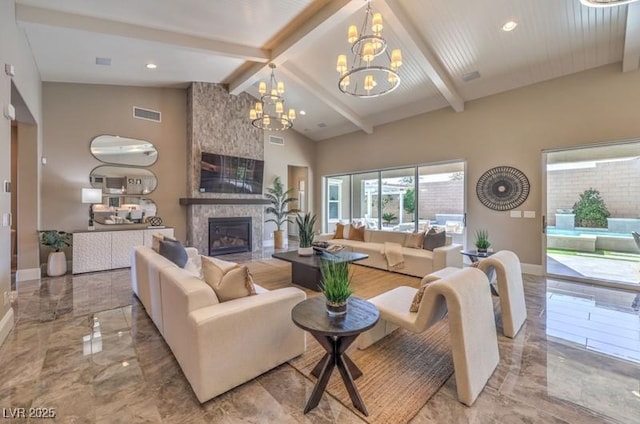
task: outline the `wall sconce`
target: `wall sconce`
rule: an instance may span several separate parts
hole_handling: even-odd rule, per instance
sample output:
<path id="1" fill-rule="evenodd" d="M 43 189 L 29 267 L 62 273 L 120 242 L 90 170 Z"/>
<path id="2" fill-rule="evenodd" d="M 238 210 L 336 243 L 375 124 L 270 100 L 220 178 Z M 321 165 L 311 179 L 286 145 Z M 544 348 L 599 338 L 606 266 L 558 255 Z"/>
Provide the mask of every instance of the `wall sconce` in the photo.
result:
<path id="1" fill-rule="evenodd" d="M 82 204 L 90 204 L 89 209 L 89 219 L 88 230 L 95 230 L 94 221 L 93 204 L 102 203 L 102 189 L 86 188 L 82 188 Z"/>

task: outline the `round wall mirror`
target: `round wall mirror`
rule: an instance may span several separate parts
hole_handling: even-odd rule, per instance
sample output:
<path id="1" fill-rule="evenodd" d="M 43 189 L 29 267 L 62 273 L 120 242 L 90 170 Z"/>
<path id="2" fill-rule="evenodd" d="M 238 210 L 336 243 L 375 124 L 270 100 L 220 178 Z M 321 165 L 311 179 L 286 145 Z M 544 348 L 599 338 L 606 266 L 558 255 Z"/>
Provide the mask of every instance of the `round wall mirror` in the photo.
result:
<path id="1" fill-rule="evenodd" d="M 157 186 L 157 179 L 154 173 L 147 169 L 142 168 L 126 167 L 103 165 L 93 169 L 90 174 L 90 180 L 92 188 L 101 188 L 104 195 L 139 196 L 144 196 L 154 191 Z"/>
<path id="2" fill-rule="evenodd" d="M 100 135 L 91 140 L 90 148 L 92 155 L 101 162 L 113 164 L 136 166 L 149 166 L 153 164 L 157 161 L 158 153 L 154 145 L 147 141 L 111 135 Z"/>

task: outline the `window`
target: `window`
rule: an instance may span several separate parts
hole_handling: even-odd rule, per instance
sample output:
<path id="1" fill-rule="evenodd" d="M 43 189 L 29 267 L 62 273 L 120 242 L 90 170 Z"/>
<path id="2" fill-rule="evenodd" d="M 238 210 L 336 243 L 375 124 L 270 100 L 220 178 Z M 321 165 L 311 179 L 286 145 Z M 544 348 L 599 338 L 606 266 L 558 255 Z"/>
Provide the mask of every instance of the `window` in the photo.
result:
<path id="1" fill-rule="evenodd" d="M 342 180 L 329 179 L 328 184 L 328 219 L 330 223 L 334 223 L 341 220 L 342 202 Z"/>

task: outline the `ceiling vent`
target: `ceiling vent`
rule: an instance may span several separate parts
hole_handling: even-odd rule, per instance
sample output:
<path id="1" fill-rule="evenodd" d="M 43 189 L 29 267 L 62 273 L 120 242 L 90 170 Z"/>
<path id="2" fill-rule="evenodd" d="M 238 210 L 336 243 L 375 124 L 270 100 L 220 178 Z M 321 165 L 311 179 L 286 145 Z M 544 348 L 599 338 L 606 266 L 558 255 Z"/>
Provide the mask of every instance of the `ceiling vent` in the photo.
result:
<path id="1" fill-rule="evenodd" d="M 135 118 L 147 120 L 157 122 L 161 122 L 161 112 L 142 108 L 134 106 L 133 111 L 133 115 Z"/>
<path id="2" fill-rule="evenodd" d="M 320 128 L 326 128 L 327 126 L 327 124 L 323 122 L 320 123 L 316 125 Z"/>
<path id="3" fill-rule="evenodd" d="M 461 78 L 464 82 L 469 82 L 476 79 L 480 78 L 480 74 L 477 70 L 462 75 Z"/>
<path id="4" fill-rule="evenodd" d="M 95 63 L 97 64 L 95 65 L 110 66 L 111 64 L 111 58 L 103 57 L 96 57 Z"/>
<path id="5" fill-rule="evenodd" d="M 269 143 L 272 144 L 282 146 L 284 146 L 284 139 L 285 138 L 281 137 L 270 135 L 269 138 Z"/>

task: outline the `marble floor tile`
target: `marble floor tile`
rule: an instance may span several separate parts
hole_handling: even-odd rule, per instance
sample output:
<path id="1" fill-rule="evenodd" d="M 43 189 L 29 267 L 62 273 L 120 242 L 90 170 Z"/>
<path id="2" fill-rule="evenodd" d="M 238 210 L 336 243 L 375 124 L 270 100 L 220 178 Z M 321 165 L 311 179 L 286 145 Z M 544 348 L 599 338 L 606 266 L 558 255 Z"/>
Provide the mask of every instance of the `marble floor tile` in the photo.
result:
<path id="1" fill-rule="evenodd" d="M 364 423 L 361 417 L 326 393 L 317 408 L 306 414 L 302 412 L 314 383 L 286 363 L 203 404 L 198 401 L 170 349 L 131 290 L 129 270 L 112 271 L 17 283 L 16 326 L 0 349 L 0 407 L 39 407 L 56 408 L 57 422 L 120 423 Z M 640 338 L 640 317 L 629 305 L 634 295 L 626 292 L 525 275 L 528 319 L 514 340 L 502 336 L 499 300 L 494 298 L 501 362 L 474 405 L 468 408 L 457 401 L 455 375 L 448 380 L 410 422 L 415 423 L 578 423 L 640 423 L 640 365 L 625 355 L 624 348 L 635 354 Z M 270 257 L 274 249 L 234 255 L 224 259 L 246 262 Z"/>

